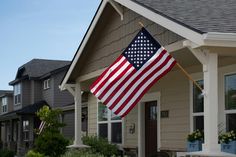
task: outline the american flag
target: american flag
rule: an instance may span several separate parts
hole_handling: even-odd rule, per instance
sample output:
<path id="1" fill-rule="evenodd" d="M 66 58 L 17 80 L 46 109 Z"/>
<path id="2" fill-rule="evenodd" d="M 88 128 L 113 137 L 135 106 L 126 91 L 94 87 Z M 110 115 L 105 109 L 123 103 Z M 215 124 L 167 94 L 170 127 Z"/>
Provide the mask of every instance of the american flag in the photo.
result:
<path id="1" fill-rule="evenodd" d="M 112 112 L 121 117 L 123 117 L 129 113 L 132 109 L 140 100 L 143 96 L 157 81 L 171 70 L 177 62 L 172 57 L 150 34 L 145 28 L 142 28 L 126 49 L 124 51 L 116 60 L 113 64 L 104 71 L 90 87 L 91 92 L 109 108 Z"/>

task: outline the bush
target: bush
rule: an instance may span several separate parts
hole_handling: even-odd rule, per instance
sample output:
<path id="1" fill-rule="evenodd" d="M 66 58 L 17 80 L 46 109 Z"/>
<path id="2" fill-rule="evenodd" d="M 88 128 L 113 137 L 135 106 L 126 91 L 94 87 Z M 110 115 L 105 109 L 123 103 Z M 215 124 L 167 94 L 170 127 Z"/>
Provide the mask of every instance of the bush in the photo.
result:
<path id="1" fill-rule="evenodd" d="M 57 157 L 65 153 L 66 151 L 66 147 L 69 143 L 69 139 L 68 141 L 60 132 L 60 128 L 64 126 L 66 126 L 58 120 L 61 113 L 61 111 L 57 109 L 58 110 L 50 110 L 48 106 L 43 106 L 45 107 L 41 108 L 37 114 L 39 116 L 40 120 L 45 122 L 45 126 L 43 130 L 36 139 L 34 145 L 35 143 L 35 147 L 34 149 L 35 151 L 50 157 Z"/>
<path id="2" fill-rule="evenodd" d="M 104 156 L 97 153 L 94 153 L 88 150 L 70 150 L 63 155 L 60 157 L 104 157 Z"/>
<path id="3" fill-rule="evenodd" d="M 15 153 L 14 151 L 6 150 L 0 150 L 0 157 L 14 157 Z"/>
<path id="4" fill-rule="evenodd" d="M 104 155 L 106 157 L 117 156 L 118 154 L 118 150 L 116 146 L 117 145 L 109 144 L 108 141 L 105 139 L 94 136 L 92 136 L 90 137 L 86 136 L 82 138 L 84 144 L 87 145 L 91 146 L 91 151 L 94 153 L 98 153 Z"/>
<path id="5" fill-rule="evenodd" d="M 44 157 L 44 155 L 39 153 L 40 152 L 36 152 L 32 150 L 28 151 L 28 153 L 26 155 L 26 157 Z"/>

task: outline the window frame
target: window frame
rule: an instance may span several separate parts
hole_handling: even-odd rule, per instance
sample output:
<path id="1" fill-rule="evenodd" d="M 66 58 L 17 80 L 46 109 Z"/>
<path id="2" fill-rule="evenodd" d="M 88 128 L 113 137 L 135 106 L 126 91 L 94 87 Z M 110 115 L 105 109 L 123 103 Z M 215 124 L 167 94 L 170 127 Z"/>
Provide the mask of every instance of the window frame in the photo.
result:
<path id="1" fill-rule="evenodd" d="M 228 73 L 224 73 L 223 78 L 223 98 L 224 102 L 223 100 L 224 104 L 223 102 L 224 108 L 223 106 L 224 110 L 224 119 L 225 131 L 230 131 L 226 129 L 229 127 L 227 125 L 227 115 L 230 114 L 236 114 L 236 109 L 226 109 L 226 101 L 225 97 L 226 91 L 226 79 L 225 79 L 227 76 L 234 75 L 236 76 L 236 72 L 232 72 Z"/>
<path id="2" fill-rule="evenodd" d="M 193 92 L 194 94 L 193 89 L 194 85 L 195 86 L 191 80 L 190 83 L 190 132 L 193 132 L 194 130 L 194 117 L 198 117 L 203 116 L 203 120 L 204 118 L 204 102 L 203 105 L 203 112 L 198 112 L 194 113 L 194 101 Z M 203 85 L 204 83 L 204 79 L 201 77 L 195 77 L 195 79 L 194 79 L 196 82 L 201 81 L 203 81 Z M 195 74 L 199 76 L 201 74 L 199 73 Z"/>
<path id="3" fill-rule="evenodd" d="M 22 87 L 21 83 L 18 83 L 14 85 L 14 94 L 13 92 L 14 96 L 14 105 L 18 105 L 21 104 L 21 97 L 22 91 Z"/>
<path id="4" fill-rule="evenodd" d="M 23 141 L 29 141 L 30 139 L 30 121 L 26 119 L 22 121 L 22 127 L 23 137 Z M 25 129 L 24 122 L 28 122 L 28 129 Z M 26 138 L 26 134 L 28 134 L 28 139 Z"/>
<path id="5" fill-rule="evenodd" d="M 2 113 L 7 113 L 8 111 L 8 98 L 6 97 L 2 97 Z M 4 100 L 5 100 L 5 101 L 4 102 Z"/>
<path id="6" fill-rule="evenodd" d="M 49 79 L 45 79 L 43 82 L 43 89 L 45 90 L 50 89 L 50 77 Z"/>
<path id="7" fill-rule="evenodd" d="M 107 118 L 107 120 L 105 121 L 99 121 L 99 103 L 103 103 L 98 99 L 97 100 L 97 135 L 99 138 L 99 124 L 107 124 L 107 138 L 110 143 L 112 143 L 112 124 L 115 123 L 121 123 L 121 132 L 122 136 L 121 139 L 121 143 L 114 143 L 112 144 L 122 145 L 124 142 L 124 119 L 123 121 L 124 118 L 119 119 L 121 120 L 112 120 L 112 111 L 108 109 Z"/>

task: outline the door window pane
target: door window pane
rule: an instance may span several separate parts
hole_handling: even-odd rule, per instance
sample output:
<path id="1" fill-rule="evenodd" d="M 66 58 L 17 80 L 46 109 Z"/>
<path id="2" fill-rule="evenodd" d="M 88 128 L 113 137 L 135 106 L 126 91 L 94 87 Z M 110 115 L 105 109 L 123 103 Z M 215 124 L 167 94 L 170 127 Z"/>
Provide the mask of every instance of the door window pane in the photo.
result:
<path id="1" fill-rule="evenodd" d="M 204 129 L 204 117 L 202 116 L 194 116 L 193 121 L 193 126 L 194 128 L 192 129 L 197 130 L 203 131 Z"/>
<path id="2" fill-rule="evenodd" d="M 157 120 L 157 106 L 151 106 L 150 108 L 150 112 L 149 119 L 152 120 Z"/>
<path id="3" fill-rule="evenodd" d="M 225 106 L 226 110 L 236 109 L 236 74 L 232 75 L 229 75 L 225 76 Z"/>
<path id="4" fill-rule="evenodd" d="M 229 131 L 236 130 L 236 114 L 227 114 L 226 117 L 226 125 L 227 131 Z"/>
<path id="5" fill-rule="evenodd" d="M 99 137 L 106 138 L 108 138 L 108 125 L 106 124 L 100 124 L 98 125 L 99 127 Z"/>
<path id="6" fill-rule="evenodd" d="M 203 105 L 204 101 L 203 96 L 200 90 L 197 86 L 194 85 L 193 90 L 193 112 L 196 113 L 200 112 L 204 112 L 204 108 Z M 197 81 L 197 82 L 203 89 L 203 80 L 199 80 L 201 81 Z"/>
<path id="7" fill-rule="evenodd" d="M 122 139 L 122 125 L 119 121 L 119 123 L 112 123 L 111 126 L 112 131 L 111 134 L 112 138 L 111 136 L 112 139 L 111 140 L 112 143 L 121 143 Z"/>

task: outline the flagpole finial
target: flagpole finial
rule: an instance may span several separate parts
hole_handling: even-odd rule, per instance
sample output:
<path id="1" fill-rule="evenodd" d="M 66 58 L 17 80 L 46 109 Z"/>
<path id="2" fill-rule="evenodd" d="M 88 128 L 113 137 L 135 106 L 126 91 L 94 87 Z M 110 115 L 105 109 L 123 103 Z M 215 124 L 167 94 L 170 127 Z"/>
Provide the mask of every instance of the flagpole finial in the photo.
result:
<path id="1" fill-rule="evenodd" d="M 139 20 L 139 25 L 142 27 L 144 27 L 144 24 L 140 21 Z"/>

